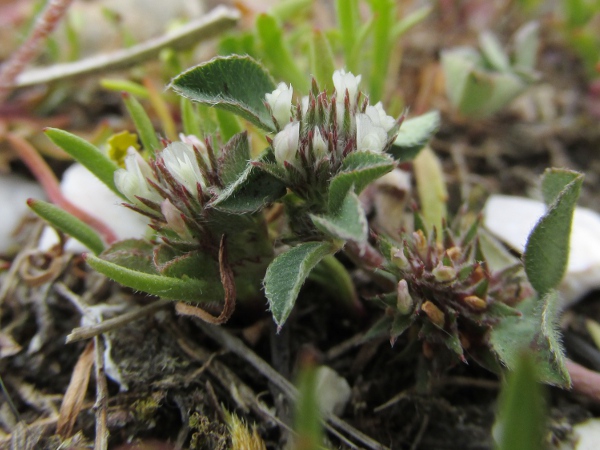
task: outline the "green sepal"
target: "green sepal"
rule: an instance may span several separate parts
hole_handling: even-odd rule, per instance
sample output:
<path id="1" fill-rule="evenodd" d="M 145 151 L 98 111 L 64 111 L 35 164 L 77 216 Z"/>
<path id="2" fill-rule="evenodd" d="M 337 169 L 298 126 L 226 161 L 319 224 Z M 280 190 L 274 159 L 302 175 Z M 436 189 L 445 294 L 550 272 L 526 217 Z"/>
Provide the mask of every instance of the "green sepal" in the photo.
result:
<path id="1" fill-rule="evenodd" d="M 248 165 L 251 158 L 247 131 L 234 135 L 221 150 L 221 156 L 219 160 L 219 173 L 222 181 L 225 186 L 229 186 L 239 179 Z"/>
<path id="2" fill-rule="evenodd" d="M 133 121 L 142 143 L 143 148 L 147 151 L 149 155 L 153 157 L 156 151 L 162 148 L 153 125 L 149 117 L 144 108 L 141 104 L 134 96 L 127 93 L 123 93 L 122 97 L 129 114 Z"/>
<path id="3" fill-rule="evenodd" d="M 368 152 L 355 152 L 348 155 L 343 162 L 340 171 L 331 181 L 329 189 L 329 193 L 328 208 L 330 212 L 335 212 L 340 208 L 349 190 L 354 186 L 355 192 L 358 196 L 366 186 L 390 171 L 394 168 L 394 162 L 390 156 L 385 154 Z"/>
<path id="4" fill-rule="evenodd" d="M 558 285 L 562 279 L 568 263 L 571 228 L 573 216 L 583 181 L 583 175 L 574 172 L 550 170 L 545 173 L 542 185 L 545 199 L 552 201 L 547 212 L 538 222 L 530 234 L 527 243 L 523 257 L 526 273 L 529 280 L 538 293 L 542 296 Z"/>
<path id="5" fill-rule="evenodd" d="M 95 146 L 83 139 L 77 136 L 62 130 L 53 128 L 46 128 L 44 131 L 51 141 L 80 163 L 122 199 L 127 200 L 125 196 L 119 191 L 114 182 L 114 173 L 119 167 Z"/>
<path id="6" fill-rule="evenodd" d="M 266 94 L 275 90 L 276 86 L 273 80 L 265 68 L 253 59 L 247 56 L 232 55 L 227 57 L 215 57 L 209 61 L 196 66 L 184 72 L 173 79 L 169 86 L 177 93 L 195 102 L 232 112 L 249 121 L 255 125 L 267 131 L 272 132 L 276 131 L 272 118 L 264 103 Z"/>
<path id="7" fill-rule="evenodd" d="M 334 254 L 339 248 L 328 242 L 307 242 L 292 248 L 276 257 L 268 267 L 264 281 L 265 292 L 274 319 L 279 328 L 283 326 L 293 308 L 301 287 L 311 271 L 325 256 Z"/>
<path id="8" fill-rule="evenodd" d="M 412 160 L 427 143 L 438 130 L 440 123 L 440 115 L 438 111 L 432 111 L 416 117 L 409 119 L 403 122 L 394 143 L 388 151 L 398 162 L 402 162 Z"/>
<path id="9" fill-rule="evenodd" d="M 364 210 L 358 197 L 351 188 L 347 193 L 345 198 L 337 211 L 324 215 L 315 215 L 311 214 L 310 217 L 316 227 L 325 234 L 335 239 L 348 240 L 360 243 L 366 243 L 368 236 L 368 222 Z"/>
<path id="10" fill-rule="evenodd" d="M 35 213 L 51 225 L 57 229 L 79 241 L 97 255 L 101 253 L 104 249 L 104 243 L 98 234 L 88 225 L 76 217 L 56 206 L 41 200 L 28 199 L 27 204 Z"/>
<path id="11" fill-rule="evenodd" d="M 560 295 L 553 289 L 543 297 L 539 298 L 532 297 L 521 302 L 517 308 L 521 316 L 506 317 L 493 327 L 489 335 L 489 346 L 501 363 L 510 370 L 515 369 L 520 353 L 525 349 L 531 350 L 540 374 L 540 380 L 546 383 L 566 388 L 570 387 L 571 381 L 565 365 L 564 354 L 557 325 L 560 301 Z"/>

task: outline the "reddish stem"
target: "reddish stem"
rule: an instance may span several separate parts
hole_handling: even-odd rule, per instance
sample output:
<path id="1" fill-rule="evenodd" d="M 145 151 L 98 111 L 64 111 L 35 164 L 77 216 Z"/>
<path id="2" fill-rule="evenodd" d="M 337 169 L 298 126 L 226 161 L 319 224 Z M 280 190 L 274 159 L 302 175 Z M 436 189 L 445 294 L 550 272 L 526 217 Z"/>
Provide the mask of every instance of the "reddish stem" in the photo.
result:
<path id="1" fill-rule="evenodd" d="M 13 133 L 7 133 L 5 137 L 17 153 L 21 159 L 28 167 L 34 176 L 42 186 L 50 201 L 81 220 L 99 232 L 109 245 L 117 240 L 115 233 L 105 223 L 82 210 L 65 198 L 60 190 L 59 181 L 45 161 L 38 153 L 31 144 L 21 137 Z"/>
<path id="2" fill-rule="evenodd" d="M 600 404 L 600 373 L 586 368 L 566 358 L 566 367 L 571 378 L 573 392 L 584 395 L 595 402 Z"/>
<path id="3" fill-rule="evenodd" d="M 3 65 L 0 71 L 0 103 L 2 103 L 10 91 L 17 76 L 22 72 L 25 67 L 37 54 L 41 46 L 48 36 L 54 29 L 66 12 L 73 0 L 49 0 L 44 10 L 40 13 L 30 34 L 26 40 L 22 44 Z"/>

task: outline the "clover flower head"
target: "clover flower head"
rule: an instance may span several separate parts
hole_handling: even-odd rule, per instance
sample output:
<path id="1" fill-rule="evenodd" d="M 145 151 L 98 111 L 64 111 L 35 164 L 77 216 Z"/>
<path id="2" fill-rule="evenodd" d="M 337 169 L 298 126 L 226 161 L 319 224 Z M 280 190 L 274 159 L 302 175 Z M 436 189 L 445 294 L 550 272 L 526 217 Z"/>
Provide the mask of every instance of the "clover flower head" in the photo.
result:
<path id="1" fill-rule="evenodd" d="M 199 167 L 195 151 L 191 145 L 181 142 L 173 142 L 162 151 L 160 155 L 167 169 L 177 182 L 181 183 L 190 194 L 195 196 L 200 194 L 197 187 L 198 183 L 205 188 L 206 183 Z"/>
<path id="2" fill-rule="evenodd" d="M 284 165 L 285 161 L 292 164 L 296 164 L 296 159 L 299 143 L 300 122 L 293 122 L 285 126 L 283 130 L 276 134 L 273 141 L 273 147 L 276 160 L 280 165 Z"/>
<path id="3" fill-rule="evenodd" d="M 273 92 L 265 94 L 265 98 L 280 129 L 286 126 L 290 122 L 293 91 L 291 85 L 287 85 L 284 83 L 279 83 L 277 87 Z"/>
<path id="4" fill-rule="evenodd" d="M 152 201 L 158 203 L 162 200 L 160 196 L 150 185 L 147 180 L 150 179 L 155 180 L 152 170 L 148 164 L 134 148 L 130 147 L 125 158 L 125 169 L 119 169 L 115 171 L 114 178 L 115 184 L 119 190 L 131 203 L 144 210 L 150 210 L 147 206 L 136 197 L 141 197 Z"/>
<path id="5" fill-rule="evenodd" d="M 377 153 L 382 152 L 386 145 L 388 140 L 388 135 L 386 129 L 380 124 L 377 118 L 374 122 L 371 116 L 365 113 L 358 113 L 356 116 L 356 133 L 357 151 L 369 151 Z"/>
<path id="6" fill-rule="evenodd" d="M 358 93 L 358 89 L 361 79 L 361 75 L 355 76 L 353 74 L 342 69 L 343 70 L 336 70 L 332 77 L 336 93 L 336 99 L 338 104 L 344 104 L 345 95 L 347 90 L 349 95 L 351 109 L 353 109 L 356 104 Z"/>

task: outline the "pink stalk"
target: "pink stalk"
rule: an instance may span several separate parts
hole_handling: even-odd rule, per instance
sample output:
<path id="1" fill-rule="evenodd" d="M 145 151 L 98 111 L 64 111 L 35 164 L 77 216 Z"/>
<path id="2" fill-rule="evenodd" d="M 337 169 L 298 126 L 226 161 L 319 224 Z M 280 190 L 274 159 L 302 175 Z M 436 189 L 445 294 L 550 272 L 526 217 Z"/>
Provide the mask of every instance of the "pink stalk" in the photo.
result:
<path id="1" fill-rule="evenodd" d="M 571 378 L 573 392 L 587 397 L 596 403 L 600 403 L 600 373 L 586 368 L 568 359 L 566 361 L 566 367 Z"/>
<path id="2" fill-rule="evenodd" d="M 54 29 L 66 12 L 73 0 L 49 0 L 45 8 L 38 17 L 30 34 L 23 43 L 3 65 L 0 70 L 0 103 L 3 102 L 9 93 L 16 78 L 23 70 L 28 63 L 36 56 L 39 51 L 41 46 L 48 36 Z"/>
<path id="3" fill-rule="evenodd" d="M 38 153 L 31 144 L 21 137 L 13 133 L 7 133 L 5 137 L 41 185 L 51 202 L 55 204 L 79 219 L 86 223 L 98 232 L 108 244 L 115 242 L 117 238 L 114 232 L 105 223 L 82 210 L 65 198 L 60 190 L 59 181 L 45 161 Z"/>

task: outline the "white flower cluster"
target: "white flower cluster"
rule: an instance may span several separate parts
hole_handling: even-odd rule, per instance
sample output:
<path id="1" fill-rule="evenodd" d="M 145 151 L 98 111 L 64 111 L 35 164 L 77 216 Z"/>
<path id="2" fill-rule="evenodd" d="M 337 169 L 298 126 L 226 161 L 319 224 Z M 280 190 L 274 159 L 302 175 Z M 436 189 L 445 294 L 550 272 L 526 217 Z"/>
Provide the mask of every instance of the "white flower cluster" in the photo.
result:
<path id="1" fill-rule="evenodd" d="M 382 152 L 388 142 L 390 130 L 395 126 L 396 120 L 385 112 L 381 103 L 366 106 L 365 112 L 360 112 L 357 104 L 359 97 L 359 85 L 362 77 L 343 70 L 336 70 L 333 75 L 333 83 L 335 88 L 336 118 L 338 130 L 342 129 L 346 107 L 345 100 L 348 95 L 351 125 L 350 130 L 351 136 L 345 136 L 345 140 L 351 137 L 356 139 L 356 151 Z M 273 139 L 273 146 L 275 157 L 278 163 L 282 165 L 286 162 L 298 165 L 298 151 L 302 143 L 300 133 L 300 122 L 294 120 L 292 100 L 293 88 L 281 82 L 272 93 L 266 94 L 265 98 L 277 123 L 279 131 Z M 301 129 L 312 128 L 312 146 L 315 157 L 319 159 L 326 157 L 328 148 L 328 136 L 324 134 L 325 124 L 308 124 Z M 306 117 L 310 102 L 308 97 L 302 97 L 301 102 L 303 117 Z M 337 151 L 345 149 L 343 143 Z"/>

